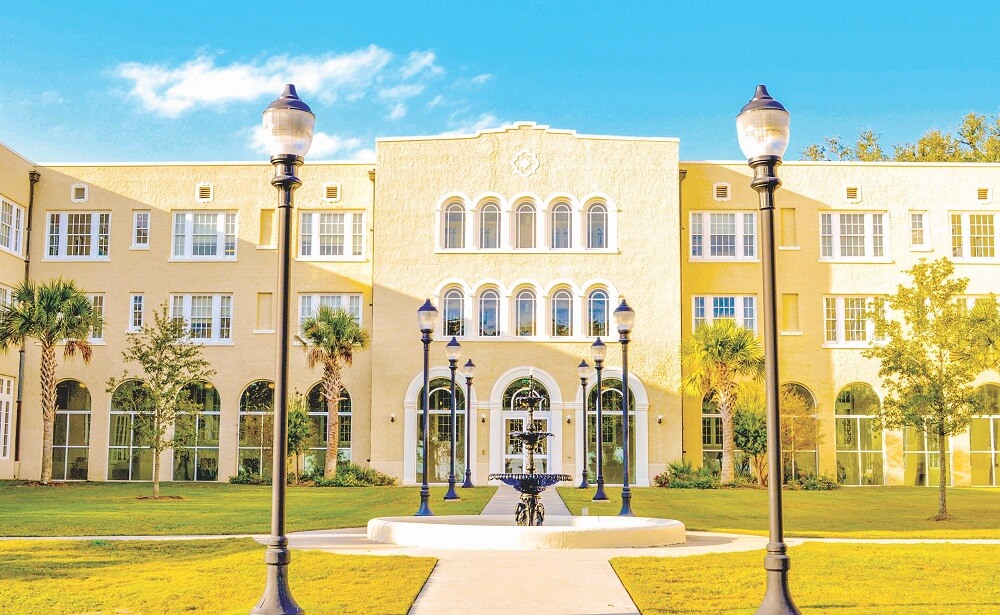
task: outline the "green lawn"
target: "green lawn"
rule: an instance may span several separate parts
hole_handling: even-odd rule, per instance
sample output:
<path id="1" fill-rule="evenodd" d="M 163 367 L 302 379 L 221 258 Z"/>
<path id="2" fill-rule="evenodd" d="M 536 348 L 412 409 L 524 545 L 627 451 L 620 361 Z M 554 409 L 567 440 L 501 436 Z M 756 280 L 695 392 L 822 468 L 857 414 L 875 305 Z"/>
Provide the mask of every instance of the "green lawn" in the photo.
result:
<path id="1" fill-rule="evenodd" d="M 266 486 L 247 486 L 213 483 L 193 484 L 173 483 L 163 484 L 161 494 L 181 496 L 181 500 L 141 500 L 136 497 L 151 494 L 149 483 L 72 483 L 58 487 L 25 486 L 16 482 L 0 482 L 0 536 L 150 535 L 270 533 L 271 488 Z M 419 506 L 419 487 L 318 488 L 314 487 L 290 487 L 287 492 L 287 530 L 292 531 L 365 526 L 371 517 L 413 515 Z M 495 491 L 493 486 L 459 490 L 462 501 L 445 504 L 445 487 L 431 489 L 431 507 L 438 514 L 479 514 Z"/>
<path id="2" fill-rule="evenodd" d="M 1000 581 L 994 572 L 1000 567 L 1000 550 L 994 545 L 873 545 L 809 543 L 789 550 L 792 565 L 788 580 L 792 596 L 797 606 L 805 613 L 827 613 L 839 615 L 938 615 L 954 613 L 981 615 L 1000 613 Z M 752 613 L 759 605 L 764 592 L 763 551 L 669 558 L 615 558 L 611 563 L 643 615 L 685 614 L 723 615 Z"/>
<path id="3" fill-rule="evenodd" d="M 0 541 L 0 602 L 4 614 L 155 614 L 178 613 L 246 614 L 263 592 L 265 573 L 263 547 L 248 538 L 193 541 Z M 310 614 L 406 614 L 434 566 L 434 558 L 351 556 L 297 550 L 292 553 L 290 582 L 293 598 Z"/>
<path id="4" fill-rule="evenodd" d="M 1000 538 L 1000 489 L 972 488 L 950 489 L 948 493 L 948 509 L 955 519 L 943 523 L 929 520 L 937 511 L 937 490 L 932 488 L 896 487 L 868 487 L 864 488 L 843 488 L 832 491 L 784 491 L 783 504 L 786 535 L 807 537 L 914 538 Z M 766 535 L 768 512 L 766 490 L 695 490 L 656 488 L 633 489 L 632 509 L 637 515 L 678 519 L 690 530 L 751 533 Z M 559 488 L 559 493 L 573 514 L 581 514 L 581 507 L 588 507 L 590 515 L 617 514 L 620 508 L 620 488 L 605 489 L 612 502 L 603 504 L 590 502 L 594 489 Z"/>

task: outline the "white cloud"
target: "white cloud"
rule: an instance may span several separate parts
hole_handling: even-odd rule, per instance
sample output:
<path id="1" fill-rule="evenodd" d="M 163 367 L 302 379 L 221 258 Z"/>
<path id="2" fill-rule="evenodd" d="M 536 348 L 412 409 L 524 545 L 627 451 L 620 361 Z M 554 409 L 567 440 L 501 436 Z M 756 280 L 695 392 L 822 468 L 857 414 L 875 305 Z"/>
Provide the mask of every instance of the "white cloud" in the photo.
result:
<path id="1" fill-rule="evenodd" d="M 433 75 L 439 75 L 444 73 L 444 70 L 436 64 L 436 54 L 432 51 L 426 51 L 422 52 L 416 51 L 412 51 L 409 55 L 405 64 L 401 70 L 400 73 L 404 79 L 408 79 L 422 72 L 426 71 Z"/>
<path id="2" fill-rule="evenodd" d="M 483 73 L 485 74 L 480 74 L 472 78 L 472 83 L 478 85 L 484 84 L 485 83 L 492 78 L 492 75 L 488 73 Z"/>
<path id="3" fill-rule="evenodd" d="M 42 92 L 39 96 L 39 102 L 48 105 L 60 105 L 65 101 L 57 91 L 50 90 Z"/>
<path id="4" fill-rule="evenodd" d="M 420 84 L 401 84 L 396 86 L 379 90 L 379 97 L 388 100 L 397 100 L 409 98 L 419 95 L 425 90 L 425 86 Z"/>
<path id="5" fill-rule="evenodd" d="M 473 134 L 479 130 L 498 127 L 501 123 L 493 113 L 484 113 L 476 118 L 462 121 L 452 122 L 453 128 L 440 134 L 444 135 L 458 135 Z"/>
<path id="6" fill-rule="evenodd" d="M 430 108 L 436 107 L 442 103 L 444 99 L 443 95 L 437 95 L 426 105 Z"/>
<path id="7" fill-rule="evenodd" d="M 333 157 L 347 159 L 368 159 L 367 153 L 370 149 L 361 149 L 362 141 L 357 138 L 343 138 L 337 135 L 321 132 L 316 132 L 307 156 L 312 159 Z M 265 144 L 265 132 L 262 126 L 257 126 L 250 133 L 250 146 L 252 150 L 264 154 L 268 153 Z M 374 158 L 373 152 L 370 158 Z"/>
<path id="8" fill-rule="evenodd" d="M 408 110 L 405 104 L 398 102 L 393 108 L 388 116 L 388 119 L 393 120 L 398 120 L 406 116 Z"/>

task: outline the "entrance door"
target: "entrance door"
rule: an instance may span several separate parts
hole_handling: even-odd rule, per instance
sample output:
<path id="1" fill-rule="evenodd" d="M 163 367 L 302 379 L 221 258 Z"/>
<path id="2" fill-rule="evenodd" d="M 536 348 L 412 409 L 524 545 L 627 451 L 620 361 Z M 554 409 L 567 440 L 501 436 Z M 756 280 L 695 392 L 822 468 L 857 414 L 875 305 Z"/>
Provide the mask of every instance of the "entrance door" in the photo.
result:
<path id="1" fill-rule="evenodd" d="M 524 431 L 527 420 L 527 412 L 507 411 L 504 415 L 504 473 L 525 473 L 527 466 L 527 454 L 521 441 L 513 437 L 513 434 Z M 535 472 L 540 473 L 548 472 L 549 464 L 549 438 L 545 438 L 540 441 L 535 451 Z M 536 415 L 534 425 L 536 431 L 549 432 L 549 421 L 547 417 L 540 418 Z"/>

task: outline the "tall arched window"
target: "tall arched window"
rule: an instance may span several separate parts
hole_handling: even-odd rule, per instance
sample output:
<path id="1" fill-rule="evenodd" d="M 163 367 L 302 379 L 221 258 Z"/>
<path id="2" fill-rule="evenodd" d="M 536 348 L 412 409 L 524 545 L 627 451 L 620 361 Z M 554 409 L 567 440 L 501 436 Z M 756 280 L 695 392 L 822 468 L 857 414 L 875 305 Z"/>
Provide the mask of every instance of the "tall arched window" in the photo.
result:
<path id="1" fill-rule="evenodd" d="M 606 206 L 602 203 L 595 203 L 590 206 L 587 211 L 587 248 L 608 248 L 607 237 L 608 215 Z"/>
<path id="2" fill-rule="evenodd" d="M 108 458 L 108 480 L 153 480 L 153 452 L 143 434 L 141 422 L 150 418 L 149 389 L 138 380 L 127 380 L 119 385 L 112 394 L 110 420 Z"/>
<path id="3" fill-rule="evenodd" d="M 322 473 L 325 467 L 329 428 L 328 405 L 321 382 L 314 385 L 308 392 L 306 399 L 308 412 L 313 425 L 313 431 L 306 445 L 306 449 L 303 455 L 303 470 L 304 474 Z M 352 402 L 348 391 L 342 387 L 337 405 L 338 423 L 338 461 L 343 462 L 351 462 L 352 423 Z"/>
<path id="4" fill-rule="evenodd" d="M 518 336 L 535 336 L 535 294 L 530 290 L 523 290 L 518 292 L 515 298 L 515 334 Z"/>
<path id="5" fill-rule="evenodd" d="M 555 249 L 566 249 L 571 247 L 572 243 L 571 231 L 572 221 L 572 213 L 570 207 L 564 203 L 559 203 L 552 209 L 551 216 L 551 247 Z"/>
<path id="6" fill-rule="evenodd" d="M 609 299 L 606 291 L 599 289 L 591 292 L 588 298 L 587 315 L 587 327 L 589 336 L 608 336 Z"/>
<path id="7" fill-rule="evenodd" d="M 991 383 L 983 385 L 977 389 L 980 400 L 970 424 L 970 445 L 971 485 L 976 486 L 993 486 L 1000 485 L 1000 386 Z"/>
<path id="8" fill-rule="evenodd" d="M 527 407 L 521 402 L 532 390 L 543 398 L 535 409 L 534 420 L 534 430 L 541 432 L 559 431 L 550 428 L 551 414 L 551 398 L 545 386 L 535 378 L 517 378 L 505 388 L 502 399 L 504 435 L 503 466 L 505 472 L 518 473 L 526 471 L 527 465 L 527 455 L 521 441 L 514 436 L 527 428 Z M 542 438 L 535 449 L 534 460 L 537 472 L 547 472 L 550 465 L 549 452 L 549 438 Z"/>
<path id="9" fill-rule="evenodd" d="M 434 378 L 429 383 L 429 413 L 428 482 L 447 482 L 450 467 L 451 417 L 451 401 L 450 380 L 446 378 Z M 456 406 L 456 475 L 464 474 L 465 447 L 464 443 L 465 423 L 465 391 L 457 379 L 455 396 Z M 417 405 L 418 419 L 417 423 L 416 472 L 416 482 L 423 482 L 422 466 L 423 456 L 423 423 L 419 416 L 423 409 L 423 388 L 418 392 Z"/>
<path id="10" fill-rule="evenodd" d="M 879 411 L 880 401 L 870 385 L 862 383 L 853 383 L 843 388 L 837 396 L 835 403 L 835 427 L 838 482 L 850 485 L 882 485 L 884 481 L 882 432 L 874 428 L 875 418 Z"/>
<path id="11" fill-rule="evenodd" d="M 444 334 L 447 336 L 464 336 L 465 332 L 464 325 L 465 321 L 464 314 L 464 293 L 458 289 L 451 289 L 445 293 L 443 305 L 444 311 Z"/>
<path id="12" fill-rule="evenodd" d="M 218 471 L 221 404 L 219 394 L 210 382 L 197 382 L 184 387 L 191 407 L 189 412 L 178 415 L 175 422 L 175 441 L 179 446 L 174 447 L 174 462 L 173 481 L 214 481 L 218 479 Z"/>
<path id="13" fill-rule="evenodd" d="M 562 289 L 553 294 L 552 298 L 551 313 L 552 320 L 551 329 L 551 335 L 557 337 L 564 337 L 572 335 L 572 326 L 573 316 L 572 312 L 573 300 L 572 294 L 568 290 Z"/>
<path id="14" fill-rule="evenodd" d="M 624 424 L 622 412 L 622 379 L 611 377 L 602 380 L 602 456 L 603 474 L 606 482 L 622 484 L 624 475 L 624 462 L 623 445 Z M 592 452 L 588 460 L 588 473 L 597 477 L 596 458 L 597 442 L 596 417 L 597 387 L 593 386 L 588 393 L 588 435 L 589 439 L 588 450 Z M 630 482 L 634 482 L 636 477 L 635 412 L 635 394 L 630 386 L 629 393 L 629 470 Z"/>
<path id="15" fill-rule="evenodd" d="M 499 319 L 500 297 L 498 291 L 489 288 L 481 293 L 479 299 L 479 335 L 485 337 L 499 336 L 501 333 L 499 325 Z"/>
<path id="16" fill-rule="evenodd" d="M 241 395 L 239 405 L 239 433 L 238 472 L 254 475 L 262 475 L 271 473 L 272 459 L 274 382 L 259 380 L 248 385 Z"/>
<path id="17" fill-rule="evenodd" d="M 817 447 L 818 441 L 818 429 L 815 398 L 808 388 L 798 383 L 787 383 L 782 385 L 779 401 L 781 409 L 781 440 L 785 480 L 799 479 L 805 475 L 818 473 Z"/>
<path id="18" fill-rule="evenodd" d="M 518 249 L 531 249 L 536 247 L 535 242 L 535 231 L 536 225 L 535 212 L 535 207 L 529 203 L 523 203 L 518 205 L 515 211 L 514 230 L 514 247 Z"/>
<path id="19" fill-rule="evenodd" d="M 500 212 L 499 208 L 496 204 L 490 203 L 483 206 L 480 211 L 479 218 L 479 247 L 483 249 L 495 249 L 499 248 L 500 223 Z"/>
<path id="20" fill-rule="evenodd" d="M 56 414 L 54 426 L 52 479 L 57 480 L 88 480 L 89 444 L 91 421 L 91 397 L 89 391 L 81 382 L 74 380 L 64 380 L 56 385 Z"/>
<path id="21" fill-rule="evenodd" d="M 444 223 L 444 236 L 443 247 L 447 249 L 460 249 L 465 247 L 465 210 L 464 206 L 458 203 L 452 203 L 447 206 L 445 210 Z"/>

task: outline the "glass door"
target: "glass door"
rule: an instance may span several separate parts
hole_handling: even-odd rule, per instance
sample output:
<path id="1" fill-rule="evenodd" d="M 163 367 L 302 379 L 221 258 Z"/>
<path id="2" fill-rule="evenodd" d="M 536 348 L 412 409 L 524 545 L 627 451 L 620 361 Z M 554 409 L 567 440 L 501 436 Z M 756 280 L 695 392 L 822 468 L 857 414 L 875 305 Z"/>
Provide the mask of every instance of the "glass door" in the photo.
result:
<path id="1" fill-rule="evenodd" d="M 522 442 L 512 435 L 524 431 L 527 418 L 527 412 L 506 412 L 504 419 L 504 473 L 525 473 L 527 468 L 527 453 Z M 536 473 L 543 473 L 548 472 L 549 464 L 549 437 L 540 440 L 534 456 Z M 549 418 L 536 418 L 533 423 L 536 431 L 549 432 Z"/>

